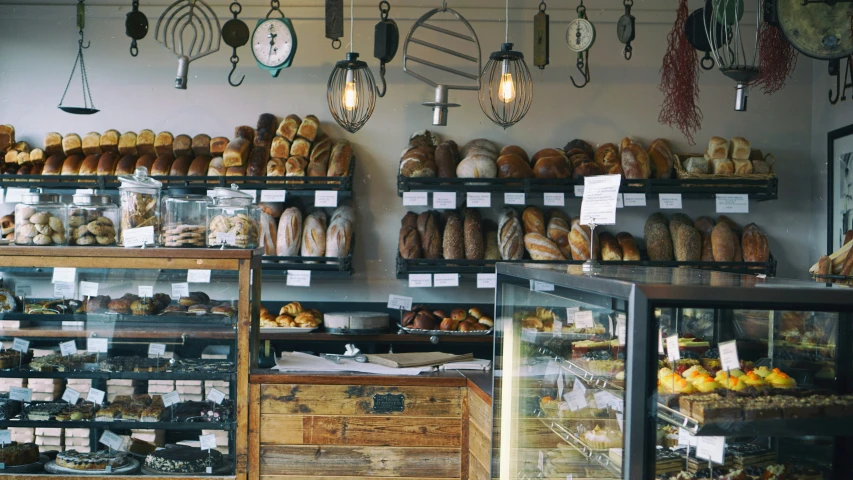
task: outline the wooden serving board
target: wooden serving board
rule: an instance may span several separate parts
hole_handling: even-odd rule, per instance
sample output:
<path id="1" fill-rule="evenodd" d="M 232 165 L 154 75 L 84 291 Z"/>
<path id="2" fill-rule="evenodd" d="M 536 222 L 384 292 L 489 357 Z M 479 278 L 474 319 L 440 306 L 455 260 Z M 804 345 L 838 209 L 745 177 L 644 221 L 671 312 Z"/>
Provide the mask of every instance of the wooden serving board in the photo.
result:
<path id="1" fill-rule="evenodd" d="M 467 361 L 473 359 L 473 354 L 456 355 L 439 352 L 415 352 L 413 353 L 385 354 L 375 354 L 367 355 L 369 362 L 394 368 L 406 368 L 428 366 L 439 365 L 456 362 Z"/>

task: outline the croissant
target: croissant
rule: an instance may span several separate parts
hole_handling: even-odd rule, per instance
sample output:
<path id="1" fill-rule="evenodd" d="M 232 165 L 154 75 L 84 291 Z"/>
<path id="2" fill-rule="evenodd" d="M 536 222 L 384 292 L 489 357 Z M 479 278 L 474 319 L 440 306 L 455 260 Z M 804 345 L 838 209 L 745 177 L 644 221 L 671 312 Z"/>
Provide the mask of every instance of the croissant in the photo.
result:
<path id="1" fill-rule="evenodd" d="M 284 315 L 295 316 L 303 312 L 303 306 L 298 302 L 293 302 L 283 306 L 280 310 L 279 315 Z"/>

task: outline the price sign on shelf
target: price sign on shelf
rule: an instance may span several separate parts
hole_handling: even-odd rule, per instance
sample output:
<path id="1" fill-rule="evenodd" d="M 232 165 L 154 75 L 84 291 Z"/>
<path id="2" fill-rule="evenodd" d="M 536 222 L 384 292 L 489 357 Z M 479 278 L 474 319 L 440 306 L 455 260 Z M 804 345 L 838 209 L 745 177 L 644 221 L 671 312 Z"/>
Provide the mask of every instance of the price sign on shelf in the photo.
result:
<path id="1" fill-rule="evenodd" d="M 97 282 L 92 282 L 82 281 L 79 283 L 80 295 L 86 297 L 93 297 L 98 295 L 99 285 Z"/>
<path id="2" fill-rule="evenodd" d="M 671 362 L 675 362 L 680 360 L 680 353 L 677 334 L 666 337 L 667 352 L 668 358 Z"/>
<path id="3" fill-rule="evenodd" d="M 138 295 L 141 297 L 145 298 L 149 298 L 153 296 L 153 290 L 154 290 L 153 286 L 149 285 L 148 286 L 144 285 L 140 285 L 139 287 L 138 285 Z"/>
<path id="4" fill-rule="evenodd" d="M 55 282 L 76 283 L 76 268 L 62 268 L 58 267 L 53 270 L 52 282 L 57 283 Z"/>
<path id="5" fill-rule="evenodd" d="M 525 193 L 510 193 L 508 192 L 504 194 L 504 203 L 508 205 L 525 205 L 526 202 Z"/>
<path id="6" fill-rule="evenodd" d="M 166 352 L 166 345 L 158 343 L 149 343 L 148 354 L 150 356 L 164 356 Z"/>
<path id="7" fill-rule="evenodd" d="M 261 191 L 260 200 L 262 202 L 284 202 L 286 198 L 286 190 L 265 190 L 267 189 Z"/>
<path id="8" fill-rule="evenodd" d="M 574 313 L 574 323 L 577 328 L 594 328 L 594 322 L 593 315 L 592 311 L 586 310 L 588 311 L 579 311 Z"/>
<path id="9" fill-rule="evenodd" d="M 99 440 L 99 443 L 103 444 L 108 448 L 114 450 L 118 450 L 122 447 L 123 441 L 122 437 L 110 431 L 104 431 Z"/>
<path id="10" fill-rule="evenodd" d="M 530 289 L 536 291 L 541 292 L 554 291 L 554 285 L 550 283 L 538 281 L 530 280 Z"/>
<path id="11" fill-rule="evenodd" d="M 79 401 L 80 393 L 73 389 L 69 387 L 64 392 L 62 397 L 62 401 L 68 402 L 69 404 L 74 405 Z"/>
<path id="12" fill-rule="evenodd" d="M 563 326 L 562 322 L 558 320 L 554 320 L 553 322 L 552 331 L 554 336 L 562 336 L 562 332 Z"/>
<path id="13" fill-rule="evenodd" d="M 5 429 L 4 430 L 0 430 L 0 444 L 4 444 L 4 445 L 12 443 L 11 442 L 11 430 Z"/>
<path id="14" fill-rule="evenodd" d="M 211 270 L 195 269 L 188 269 L 187 272 L 187 283 L 210 283 L 211 275 Z"/>
<path id="15" fill-rule="evenodd" d="M 95 353 L 108 353 L 108 338 L 87 338 L 87 351 Z"/>
<path id="16" fill-rule="evenodd" d="M 696 456 L 718 464 L 724 464 L 725 437 L 708 437 L 704 436 L 698 438 L 696 450 Z"/>
<path id="17" fill-rule="evenodd" d="M 315 191 L 315 207 L 338 207 L 338 191 Z"/>
<path id="18" fill-rule="evenodd" d="M 736 341 L 732 339 L 732 341 L 718 343 L 718 347 L 722 366 L 722 369 L 728 371 L 738 369 L 740 368 L 739 358 Z"/>
<path id="19" fill-rule="evenodd" d="M 174 283 L 171 288 L 172 290 L 172 297 L 178 298 L 183 297 L 189 297 L 189 283 Z"/>
<path id="20" fill-rule="evenodd" d="M 581 308 L 577 307 L 567 307 L 566 310 L 567 315 L 566 324 L 569 325 L 574 324 L 574 319 L 575 313 L 579 312 Z"/>
<path id="21" fill-rule="evenodd" d="M 310 287 L 311 283 L 311 270 L 288 270 L 286 284 L 288 286 Z"/>
<path id="22" fill-rule="evenodd" d="M 625 193 L 623 196 L 624 207 L 642 207 L 646 206 L 646 199 L 645 194 L 629 193 Z"/>
<path id="23" fill-rule="evenodd" d="M 577 378 L 574 379 L 573 387 L 573 391 L 577 391 L 579 395 L 585 396 L 586 392 L 586 388 L 584 384 Z"/>
<path id="24" fill-rule="evenodd" d="M 123 245 L 126 247 L 139 247 L 145 245 L 154 245 L 154 230 L 153 226 L 147 226 L 145 227 L 131 228 L 122 230 Z"/>
<path id="25" fill-rule="evenodd" d="M 477 288 L 496 288 L 496 274 L 477 274 Z"/>
<path id="26" fill-rule="evenodd" d="M 90 389 L 87 395 L 87 401 L 99 405 L 103 403 L 105 396 L 105 392 L 101 390 L 94 388 L 90 388 Z"/>
<path id="27" fill-rule="evenodd" d="M 390 294 L 388 299 L 387 308 L 395 310 L 411 310 L 413 301 L 412 297 Z"/>
<path id="28" fill-rule="evenodd" d="M 17 285 L 15 289 L 15 292 L 16 296 L 23 297 L 30 297 L 32 294 L 32 287 L 29 285 Z"/>
<path id="29" fill-rule="evenodd" d="M 215 434 L 208 434 L 199 436 L 200 446 L 201 450 L 210 450 L 218 448 L 216 442 Z"/>
<path id="30" fill-rule="evenodd" d="M 77 348 L 75 339 L 70 341 L 62 342 L 59 344 L 60 350 L 62 356 L 69 356 L 77 353 Z"/>
<path id="31" fill-rule="evenodd" d="M 749 213 L 749 202 L 748 195 L 744 194 L 716 194 L 716 213 Z"/>
<path id="32" fill-rule="evenodd" d="M 32 390 L 28 388 L 10 387 L 9 392 L 9 399 L 28 403 L 32 401 Z"/>
<path id="33" fill-rule="evenodd" d="M 428 192 L 403 192 L 403 206 L 428 206 Z"/>
<path id="34" fill-rule="evenodd" d="M 54 286 L 54 291 L 53 296 L 60 298 L 71 299 L 75 297 L 76 287 L 76 283 L 62 282 L 56 282 L 52 285 Z"/>
<path id="35" fill-rule="evenodd" d="M 14 338 L 12 345 L 12 350 L 20 352 L 26 354 L 29 349 L 30 342 L 26 340 L 18 338 Z"/>
<path id="36" fill-rule="evenodd" d="M 454 274 L 434 274 L 434 287 L 459 287 L 459 274 L 452 273 Z"/>
<path id="37" fill-rule="evenodd" d="M 561 207 L 565 206 L 565 198 L 564 194 L 560 192 L 561 193 L 544 193 L 544 206 L 557 206 Z"/>
<path id="38" fill-rule="evenodd" d="M 225 398 L 225 394 L 213 387 L 207 395 L 207 401 L 217 404 L 221 404 Z"/>
<path id="39" fill-rule="evenodd" d="M 215 241 L 216 245 L 230 245 L 235 246 L 237 242 L 236 239 L 237 233 L 220 232 L 216 232 Z"/>
<path id="40" fill-rule="evenodd" d="M 577 197 L 583 197 L 584 193 L 584 185 L 574 185 L 574 196 Z"/>
<path id="41" fill-rule="evenodd" d="M 678 432 L 678 445 L 690 446 L 694 447 L 698 445 L 698 438 L 691 434 L 688 430 L 679 427 Z"/>
<path id="42" fill-rule="evenodd" d="M 433 208 L 440 209 L 456 209 L 456 192 L 433 192 Z"/>
<path id="43" fill-rule="evenodd" d="M 409 274 L 408 285 L 411 288 L 417 288 L 432 287 L 432 274 Z"/>
<path id="44" fill-rule="evenodd" d="M 181 402 L 180 394 L 176 391 L 173 391 L 166 394 L 162 395 L 162 399 L 165 407 L 169 407 L 173 405 Z"/>
<path id="45" fill-rule="evenodd" d="M 682 209 L 682 198 L 681 194 L 667 194 L 661 193 L 659 195 L 660 209 Z"/>
<path id="46" fill-rule="evenodd" d="M 467 206 L 473 208 L 487 208 L 491 207 L 491 194 L 488 192 L 467 192 Z"/>

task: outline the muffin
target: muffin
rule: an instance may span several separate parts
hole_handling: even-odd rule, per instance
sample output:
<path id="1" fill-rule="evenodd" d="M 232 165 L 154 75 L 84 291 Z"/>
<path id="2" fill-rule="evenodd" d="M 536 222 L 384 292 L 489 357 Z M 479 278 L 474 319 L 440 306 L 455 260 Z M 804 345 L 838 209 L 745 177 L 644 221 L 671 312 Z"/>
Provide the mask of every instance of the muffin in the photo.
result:
<path id="1" fill-rule="evenodd" d="M 171 297 L 164 293 L 158 293 L 153 295 L 152 299 L 155 305 L 155 313 L 165 310 L 169 306 L 171 302 Z"/>

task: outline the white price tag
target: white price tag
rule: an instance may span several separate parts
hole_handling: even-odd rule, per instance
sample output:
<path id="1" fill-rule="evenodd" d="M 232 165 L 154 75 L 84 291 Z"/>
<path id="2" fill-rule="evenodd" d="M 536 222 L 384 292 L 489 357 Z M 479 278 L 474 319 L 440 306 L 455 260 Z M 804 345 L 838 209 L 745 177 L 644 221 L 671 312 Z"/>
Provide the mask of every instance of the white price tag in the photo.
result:
<path id="1" fill-rule="evenodd" d="M 665 353 L 664 348 L 664 343 L 662 333 L 662 329 L 659 329 L 658 334 L 658 350 L 659 354 L 663 354 Z"/>
<path id="2" fill-rule="evenodd" d="M 561 368 L 558 375 L 557 385 L 558 391 L 558 398 L 561 399 L 563 398 L 563 394 L 565 382 L 564 379 L 562 368 Z"/>
<path id="3" fill-rule="evenodd" d="M 103 403 L 105 396 L 105 392 L 101 390 L 94 388 L 90 388 L 90 389 L 87 395 L 87 401 L 99 405 Z"/>
<path id="4" fill-rule="evenodd" d="M 698 437 L 691 434 L 688 430 L 679 427 L 678 432 L 678 445 L 688 446 L 692 446 L 694 447 L 698 445 Z"/>
<path id="5" fill-rule="evenodd" d="M 403 206 L 428 206 L 428 192 L 403 192 Z"/>
<path id="6" fill-rule="evenodd" d="M 682 209 L 682 198 L 681 194 L 667 194 L 661 193 L 659 195 L 660 209 Z"/>
<path id="7" fill-rule="evenodd" d="M 574 324 L 574 317 L 575 313 L 579 312 L 581 308 L 577 307 L 567 307 L 566 310 L 567 315 L 566 324 L 570 325 Z"/>
<path id="8" fill-rule="evenodd" d="M 23 297 L 30 297 L 32 294 L 32 289 L 30 285 L 20 285 L 16 286 L 15 291 L 16 296 Z"/>
<path id="9" fill-rule="evenodd" d="M 623 194 L 618 194 L 617 197 L 617 201 L 616 208 L 624 208 Z"/>
<path id="10" fill-rule="evenodd" d="M 0 430 L 0 444 L 10 444 L 11 442 L 11 431 L 7 429 L 3 429 L 5 430 Z"/>
<path id="11" fill-rule="evenodd" d="M 217 447 L 215 434 L 208 434 L 199 436 L 200 448 L 202 450 L 211 450 Z"/>
<path id="12" fill-rule="evenodd" d="M 338 207 L 338 191 L 315 191 L 315 207 Z"/>
<path id="13" fill-rule="evenodd" d="M 221 404 L 225 398 L 225 394 L 213 387 L 207 395 L 207 400 L 216 404 Z"/>
<path id="14" fill-rule="evenodd" d="M 260 200 L 262 202 L 284 202 L 286 198 L 286 190 L 268 190 L 266 189 L 261 191 Z"/>
<path id="15" fill-rule="evenodd" d="M 166 351 L 166 345 L 158 343 L 149 343 L 148 354 L 150 356 L 161 356 L 165 355 Z"/>
<path id="16" fill-rule="evenodd" d="M 584 193 L 584 185 L 574 185 L 574 196 L 577 197 L 583 197 Z"/>
<path id="17" fill-rule="evenodd" d="M 172 391 L 161 396 L 165 407 L 169 407 L 173 405 L 181 402 L 180 394 L 176 391 Z"/>
<path id="18" fill-rule="evenodd" d="M 580 222 L 583 226 L 592 224 L 599 225 L 615 224 L 616 220 L 616 206 L 621 180 L 621 175 L 599 175 L 601 176 L 585 177 L 585 186 L 580 214 Z"/>
<path id="19" fill-rule="evenodd" d="M 627 333 L 627 327 L 625 323 L 621 322 L 617 322 L 616 329 L 616 334 L 619 346 L 623 346 L 626 345 Z"/>
<path id="20" fill-rule="evenodd" d="M 573 384 L 573 392 L 577 391 L 579 395 L 584 396 L 585 396 L 586 392 L 586 388 L 584 384 L 577 378 L 575 378 Z"/>
<path id="21" fill-rule="evenodd" d="M 80 393 L 72 388 L 68 387 L 64 392 L 62 397 L 62 401 L 68 402 L 69 404 L 74 405 L 79 401 Z"/>
<path id="22" fill-rule="evenodd" d="M 563 326 L 562 322 L 554 319 L 552 328 L 552 332 L 554 336 L 562 336 L 562 332 Z"/>
<path id="23" fill-rule="evenodd" d="M 611 406 L 611 399 L 612 393 L 605 391 L 597 391 L 593 396 L 596 404 L 598 408 L 603 409 Z"/>
<path id="24" fill-rule="evenodd" d="M 720 464 L 724 464 L 725 437 L 708 437 L 704 436 L 698 438 L 698 441 L 696 449 L 696 457 L 708 460 L 714 463 Z"/>
<path id="25" fill-rule="evenodd" d="M 568 404 L 569 410 L 574 411 L 587 407 L 588 404 L 585 397 L 583 393 L 579 393 L 577 390 L 573 390 L 570 392 L 565 394 L 563 397 Z"/>
<path id="26" fill-rule="evenodd" d="M 432 287 L 432 274 L 409 274 L 408 285 L 411 288 L 415 288 Z"/>
<path id="27" fill-rule="evenodd" d="M 496 288 L 496 274 L 477 274 L 477 288 Z"/>
<path id="28" fill-rule="evenodd" d="M 543 198 L 544 196 L 544 205 L 547 206 L 561 206 L 559 207 L 565 206 L 565 198 L 563 193 L 544 193 Z"/>
<path id="29" fill-rule="evenodd" d="M 620 431 L 624 431 L 624 427 L 623 422 L 624 424 L 623 414 L 621 413 L 617 413 L 616 416 L 619 428 L 620 428 Z"/>
<path id="30" fill-rule="evenodd" d="M 211 275 L 211 270 L 206 270 L 189 269 L 187 272 L 187 283 L 210 283 Z"/>
<path id="31" fill-rule="evenodd" d="M 76 268 L 64 268 L 56 267 L 53 272 L 52 281 L 53 282 L 75 283 L 77 279 L 76 278 Z"/>
<path id="32" fill-rule="evenodd" d="M 87 352 L 100 353 L 108 353 L 108 338 L 87 338 Z"/>
<path id="33" fill-rule="evenodd" d="M 28 403 L 32 401 L 32 390 L 28 388 L 10 387 L 9 392 L 9 399 Z"/>
<path id="34" fill-rule="evenodd" d="M 434 287 L 459 287 L 459 274 L 452 273 L 454 274 L 434 274 Z"/>
<path id="35" fill-rule="evenodd" d="M 554 285 L 546 282 L 543 282 L 530 280 L 530 289 L 532 290 L 541 292 L 554 291 Z"/>
<path id="36" fill-rule="evenodd" d="M 84 194 L 84 195 L 89 194 L 96 194 L 95 189 L 76 189 L 75 191 L 75 195 L 79 195 Z"/>
<path id="37" fill-rule="evenodd" d="M 508 205 L 524 205 L 526 202 L 525 193 L 504 193 L 504 203 Z"/>
<path id="38" fill-rule="evenodd" d="M 99 443 L 104 444 L 108 449 L 115 450 L 120 450 L 123 444 L 123 438 L 120 436 L 110 431 L 104 431 L 99 440 Z"/>
<path id="39" fill-rule="evenodd" d="M 77 350 L 76 341 L 72 340 L 70 341 L 62 342 L 59 344 L 60 350 L 62 356 L 68 356 L 76 354 Z"/>
<path id="40" fill-rule="evenodd" d="M 26 340 L 18 338 L 13 338 L 12 350 L 20 352 L 26 354 L 28 351 L 30 342 Z"/>
<path id="41" fill-rule="evenodd" d="M 440 209 L 456 209 L 456 192 L 433 192 L 433 208 Z"/>
<path id="42" fill-rule="evenodd" d="M 593 315 L 592 311 L 586 310 L 588 311 L 579 311 L 574 314 L 574 323 L 577 328 L 594 328 L 594 322 Z"/>
<path id="43" fill-rule="evenodd" d="M 59 298 L 72 299 L 75 297 L 76 287 L 76 283 L 60 282 L 55 282 L 53 292 L 54 290 L 53 296 Z"/>
<path id="44" fill-rule="evenodd" d="M 549 360 L 545 370 L 544 376 L 546 380 L 552 380 L 550 381 L 556 380 L 562 369 L 555 361 Z"/>
<path id="45" fill-rule="evenodd" d="M 474 208 L 491 208 L 491 194 L 488 192 L 467 192 L 467 207 Z"/>
<path id="46" fill-rule="evenodd" d="M 136 247 L 144 245 L 154 245 L 154 226 L 147 226 L 145 227 L 131 228 L 122 230 L 123 246 L 128 247 Z"/>
<path id="47" fill-rule="evenodd" d="M 94 297 L 98 295 L 99 284 L 96 282 L 92 282 L 82 281 L 79 283 L 80 295 L 86 297 Z"/>
<path id="48" fill-rule="evenodd" d="M 624 193 L 623 196 L 624 207 L 630 207 L 634 206 L 638 207 L 642 207 L 646 206 L 646 199 L 645 194 L 639 193 Z"/>
<path id="49" fill-rule="evenodd" d="M 311 283 L 311 270 L 288 270 L 286 284 L 288 286 L 310 287 Z"/>
<path id="50" fill-rule="evenodd" d="M 236 233 L 220 232 L 216 232 L 215 241 L 216 245 L 229 245 L 236 246 Z"/>
<path id="51" fill-rule="evenodd" d="M 666 341 L 667 349 L 667 353 L 669 361 L 674 362 L 680 360 L 680 353 L 677 334 L 666 337 Z"/>
<path id="52" fill-rule="evenodd" d="M 239 190 L 243 193 L 248 194 L 252 196 L 252 200 L 253 202 L 257 202 L 257 190 Z"/>
<path id="53" fill-rule="evenodd" d="M 171 288 L 172 292 L 172 297 L 176 298 L 185 297 L 189 296 L 189 283 L 174 283 Z"/>
<path id="54" fill-rule="evenodd" d="M 722 369 L 728 371 L 738 369 L 740 368 L 739 358 L 736 341 L 732 339 L 732 341 L 718 343 L 718 346 Z"/>
<path id="55" fill-rule="evenodd" d="M 30 188 L 7 188 L 5 194 L 5 203 L 18 203 L 22 201 L 22 195 L 30 192 Z"/>
<path id="56" fill-rule="evenodd" d="M 153 290 L 154 290 L 153 286 L 149 285 L 150 286 L 141 285 L 139 286 L 138 287 L 138 294 L 140 297 L 149 298 L 153 296 Z"/>
<path id="57" fill-rule="evenodd" d="M 412 297 L 402 296 L 398 295 L 390 294 L 388 298 L 387 308 L 395 310 L 411 310 L 413 301 Z"/>
<path id="58" fill-rule="evenodd" d="M 749 200 L 747 194 L 716 194 L 716 213 L 749 213 Z"/>

